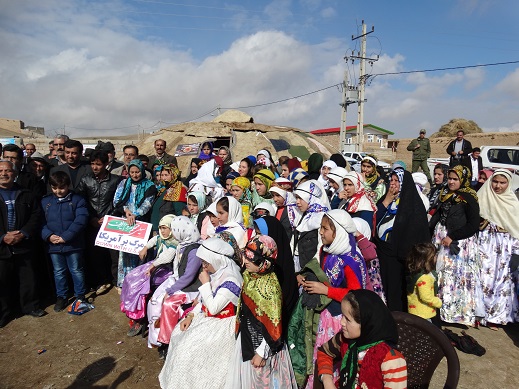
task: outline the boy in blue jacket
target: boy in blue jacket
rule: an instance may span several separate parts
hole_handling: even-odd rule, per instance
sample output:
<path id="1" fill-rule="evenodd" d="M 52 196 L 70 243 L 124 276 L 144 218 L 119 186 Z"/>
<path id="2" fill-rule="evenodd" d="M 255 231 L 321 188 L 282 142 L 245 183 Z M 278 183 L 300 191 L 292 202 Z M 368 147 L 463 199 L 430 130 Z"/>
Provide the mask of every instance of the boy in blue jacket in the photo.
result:
<path id="1" fill-rule="evenodd" d="M 69 186 L 71 181 L 69 175 L 61 170 L 50 174 L 49 183 L 53 194 L 44 197 L 41 202 L 46 221 L 42 231 L 42 238 L 48 245 L 48 251 L 53 265 L 56 288 L 57 300 L 53 311 L 60 312 L 68 306 L 68 291 L 67 270 L 70 272 L 74 286 L 74 292 L 77 299 L 85 301 L 84 260 L 83 256 L 84 246 L 84 230 L 87 224 L 89 215 L 86 202 L 83 197 L 70 191 Z"/>

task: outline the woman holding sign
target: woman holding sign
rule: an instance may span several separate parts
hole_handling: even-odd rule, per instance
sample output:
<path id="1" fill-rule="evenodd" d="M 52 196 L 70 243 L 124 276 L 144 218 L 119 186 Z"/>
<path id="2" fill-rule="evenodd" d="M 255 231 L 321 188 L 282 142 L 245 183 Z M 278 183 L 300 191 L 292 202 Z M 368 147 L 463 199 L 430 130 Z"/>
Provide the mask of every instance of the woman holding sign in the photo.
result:
<path id="1" fill-rule="evenodd" d="M 142 221 L 149 221 L 149 215 L 157 190 L 152 181 L 146 178 L 144 167 L 140 160 L 132 160 L 129 164 L 129 177 L 121 182 L 118 186 L 114 198 L 115 215 L 125 217 L 128 225 L 133 226 L 137 220 Z M 118 275 L 117 284 L 119 292 L 126 274 L 133 269 L 139 264 L 139 256 L 127 253 L 121 251 L 119 255 Z"/>

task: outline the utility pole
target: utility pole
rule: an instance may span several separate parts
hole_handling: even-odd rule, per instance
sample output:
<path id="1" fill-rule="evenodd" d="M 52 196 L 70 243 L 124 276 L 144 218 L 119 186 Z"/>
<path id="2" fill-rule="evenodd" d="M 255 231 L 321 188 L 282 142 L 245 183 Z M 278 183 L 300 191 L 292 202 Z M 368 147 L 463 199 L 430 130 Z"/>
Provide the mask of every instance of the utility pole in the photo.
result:
<path id="1" fill-rule="evenodd" d="M 346 137 L 346 122 L 347 106 L 357 102 L 357 90 L 355 86 L 350 86 L 348 80 L 347 73 L 345 70 L 344 75 L 344 80 L 342 85 L 343 91 L 343 96 L 341 106 L 342 107 L 341 112 L 340 135 L 339 151 L 343 154 L 346 150 L 346 144 L 347 146 Z"/>
<path id="2" fill-rule="evenodd" d="M 358 149 L 359 152 L 363 151 L 363 141 L 364 109 L 363 107 L 365 102 L 364 93 L 365 95 L 365 77 L 366 59 L 373 65 L 373 62 L 378 60 L 378 56 L 375 58 L 366 58 L 366 45 L 367 35 L 374 32 L 374 25 L 371 31 L 367 32 L 366 25 L 363 19 L 362 24 L 362 34 L 356 37 L 352 36 L 352 40 L 361 39 L 361 52 L 356 56 L 351 56 L 350 58 L 360 60 L 360 71 L 358 91 L 358 118 L 357 127 Z"/>

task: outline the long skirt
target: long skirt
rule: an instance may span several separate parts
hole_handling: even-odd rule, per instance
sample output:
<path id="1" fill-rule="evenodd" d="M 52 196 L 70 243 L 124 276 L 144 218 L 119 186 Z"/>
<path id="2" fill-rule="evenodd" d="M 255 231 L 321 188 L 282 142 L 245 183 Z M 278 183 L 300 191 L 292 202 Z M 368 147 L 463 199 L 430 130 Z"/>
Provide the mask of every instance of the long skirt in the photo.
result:
<path id="1" fill-rule="evenodd" d="M 480 317 L 484 316 L 484 310 L 482 304 L 482 293 L 479 276 L 480 274 L 480 266 L 478 260 L 478 255 L 477 236 L 474 235 L 466 239 L 459 240 L 458 243 L 460 250 L 458 254 L 452 254 L 449 247 L 442 246 L 441 242 L 447 235 L 446 227 L 438 223 L 435 229 L 432 240 L 433 244 L 438 248 L 436 269 L 438 273 L 438 293 L 442 303 L 440 310 L 441 319 L 446 322 L 451 323 L 463 324 L 472 326 L 475 325 L 476 317 Z"/>
<path id="2" fill-rule="evenodd" d="M 516 293 L 519 270 L 510 271 L 510 260 L 513 254 L 519 254 L 519 239 L 513 237 L 507 232 L 499 231 L 496 225 L 490 223 L 484 230 L 479 233 L 478 242 L 481 265 L 481 279 L 485 312 L 484 322 L 503 325 L 519 320 L 519 305 Z"/>
<path id="3" fill-rule="evenodd" d="M 209 389 L 217 389 L 224 388 L 228 371 L 229 363 L 234 354 L 236 341 L 235 336 L 235 316 L 224 318 L 207 317 L 199 312 L 193 319 L 188 329 L 181 331 L 179 324 L 175 328 L 171 337 L 169 349 L 165 363 L 159 375 L 160 386 L 164 389 L 190 389 L 194 388 Z"/>
<path id="4" fill-rule="evenodd" d="M 290 388 L 297 389 L 297 385 L 291 362 L 289 353 L 286 345 L 277 353 L 266 360 L 265 366 L 257 368 L 253 367 L 250 360 L 243 361 L 241 345 L 241 332 L 237 339 L 233 359 L 231 357 L 225 389 L 279 389 Z"/>

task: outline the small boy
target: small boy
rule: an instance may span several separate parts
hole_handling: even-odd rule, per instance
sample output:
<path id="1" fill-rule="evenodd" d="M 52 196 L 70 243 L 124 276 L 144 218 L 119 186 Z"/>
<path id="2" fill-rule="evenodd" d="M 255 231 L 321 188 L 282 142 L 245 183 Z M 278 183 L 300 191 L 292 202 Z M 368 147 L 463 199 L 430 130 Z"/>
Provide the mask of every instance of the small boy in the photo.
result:
<path id="1" fill-rule="evenodd" d="M 84 264 L 83 256 L 84 244 L 83 232 L 88 222 L 89 215 L 86 202 L 83 197 L 70 191 L 69 186 L 71 182 L 69 175 L 61 171 L 50 174 L 49 181 L 53 194 L 45 196 L 41 202 L 46 221 L 42 231 L 42 238 L 48 245 L 48 251 L 53 265 L 56 288 L 57 300 L 53 311 L 60 312 L 68 306 L 68 292 L 67 269 L 70 273 L 74 286 L 74 292 L 77 299 L 84 301 L 85 297 Z"/>

